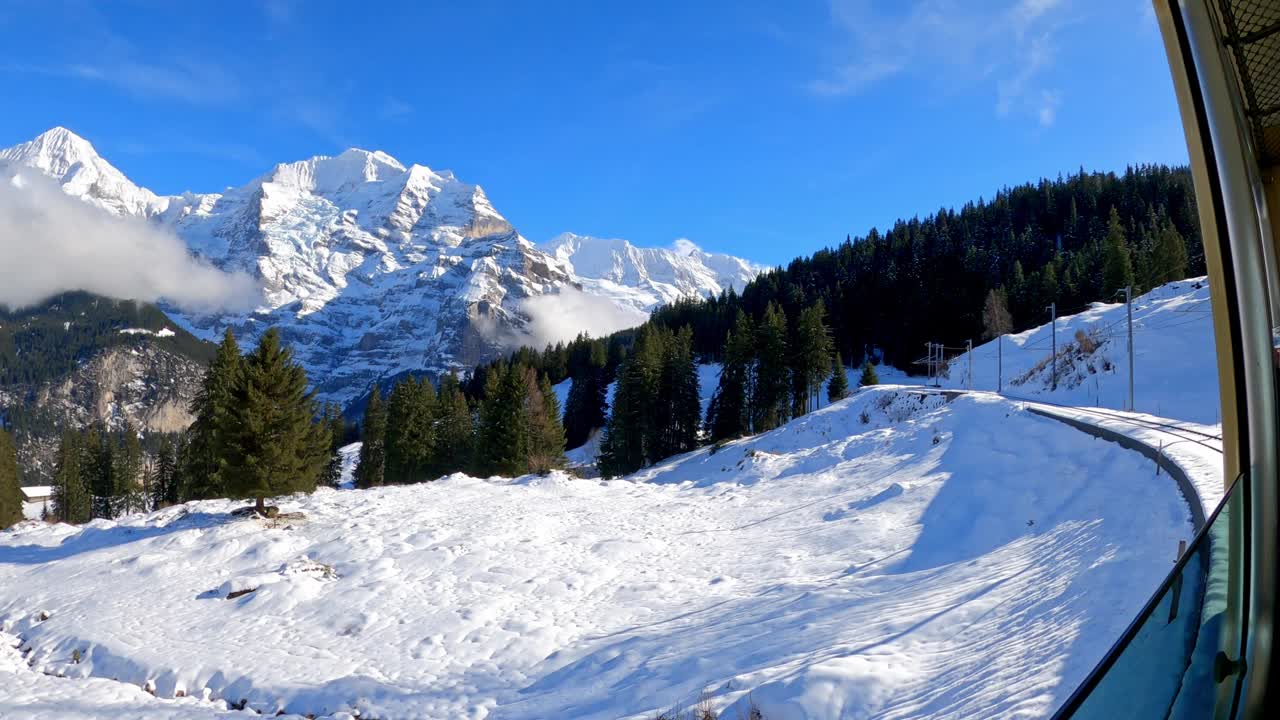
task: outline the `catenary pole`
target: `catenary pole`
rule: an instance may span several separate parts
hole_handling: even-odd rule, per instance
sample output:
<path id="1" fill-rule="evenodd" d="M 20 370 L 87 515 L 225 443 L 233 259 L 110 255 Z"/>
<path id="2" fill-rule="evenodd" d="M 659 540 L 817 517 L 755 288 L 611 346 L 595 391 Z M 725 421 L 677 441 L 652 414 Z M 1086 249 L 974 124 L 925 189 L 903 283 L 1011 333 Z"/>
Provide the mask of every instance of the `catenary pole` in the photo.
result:
<path id="1" fill-rule="evenodd" d="M 1134 365 L 1133 327 L 1132 308 L 1132 287 L 1128 285 L 1125 289 L 1125 294 L 1127 310 L 1129 367 L 1128 408 L 1131 412 L 1136 411 L 1134 396 L 1134 386 L 1135 382 Z"/>
<path id="2" fill-rule="evenodd" d="M 1051 313 L 1052 350 L 1051 363 L 1051 389 L 1056 392 L 1057 380 L 1057 366 L 1056 343 L 1056 303 L 1052 303 L 1045 308 Z"/>
<path id="3" fill-rule="evenodd" d="M 1002 392 L 1002 348 L 1003 334 L 998 336 L 998 392 Z"/>
<path id="4" fill-rule="evenodd" d="M 972 340 L 967 340 L 968 369 L 967 389 L 972 390 L 973 388 L 973 376 L 972 372 L 973 366 L 973 344 Z"/>

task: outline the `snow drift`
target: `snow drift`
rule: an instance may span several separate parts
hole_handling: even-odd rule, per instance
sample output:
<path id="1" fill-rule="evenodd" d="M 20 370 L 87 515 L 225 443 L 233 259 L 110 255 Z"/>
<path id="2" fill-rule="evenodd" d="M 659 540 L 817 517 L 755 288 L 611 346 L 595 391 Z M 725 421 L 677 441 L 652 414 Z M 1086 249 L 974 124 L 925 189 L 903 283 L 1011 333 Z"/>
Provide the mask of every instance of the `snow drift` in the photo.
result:
<path id="1" fill-rule="evenodd" d="M 0 536 L 0 631 L 14 634 L 30 649 L 29 667 L 0 668 L 0 689 L 12 673 L 19 691 L 0 690 L 0 717 L 20 714 L 34 670 L 79 678 L 115 678 L 169 698 L 181 693 L 272 713 L 359 714 L 384 718 L 644 718 L 675 704 L 692 705 L 704 691 L 730 718 L 750 694 L 771 720 L 843 717 L 1043 717 L 1051 713 L 1109 647 L 1168 569 L 1177 540 L 1191 538 L 1188 510 L 1174 485 L 1141 457 L 991 395 L 951 401 L 885 386 L 863 392 L 766 434 L 677 457 L 622 480 L 580 480 L 561 474 L 510 480 L 456 475 L 422 485 L 358 491 L 328 491 L 282 501 L 307 518 L 273 526 L 228 515 L 229 501 L 202 502 L 86 527 L 24 525 Z M 79 706 L 97 702 L 89 688 Z"/>

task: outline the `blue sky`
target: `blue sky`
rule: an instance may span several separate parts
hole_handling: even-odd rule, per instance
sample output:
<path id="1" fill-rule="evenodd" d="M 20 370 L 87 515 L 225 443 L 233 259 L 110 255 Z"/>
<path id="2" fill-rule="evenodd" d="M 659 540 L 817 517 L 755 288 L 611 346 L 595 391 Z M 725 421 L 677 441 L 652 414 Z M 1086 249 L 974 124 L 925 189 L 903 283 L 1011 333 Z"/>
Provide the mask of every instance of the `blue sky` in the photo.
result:
<path id="1" fill-rule="evenodd" d="M 1186 152 L 1159 33 L 1148 0 L 936 0 L 921 3 L 856 1 L 591 3 L 585 2 L 357 3 L 269 1 L 190 4 L 167 2 L 66 3 L 0 0 L 0 60 L 6 107 L 0 115 L 0 147 L 21 142 L 56 124 L 82 134 L 134 181 L 162 193 L 215 190 L 244 183 L 277 163 L 357 147 L 379 149 L 483 185 L 497 208 L 529 238 L 539 242 L 565 230 L 660 246 L 687 237 L 704 247 L 775 264 L 890 222 L 992 194 L 999 187 L 1079 169 L 1120 169 L 1137 162 L 1184 163 Z"/>

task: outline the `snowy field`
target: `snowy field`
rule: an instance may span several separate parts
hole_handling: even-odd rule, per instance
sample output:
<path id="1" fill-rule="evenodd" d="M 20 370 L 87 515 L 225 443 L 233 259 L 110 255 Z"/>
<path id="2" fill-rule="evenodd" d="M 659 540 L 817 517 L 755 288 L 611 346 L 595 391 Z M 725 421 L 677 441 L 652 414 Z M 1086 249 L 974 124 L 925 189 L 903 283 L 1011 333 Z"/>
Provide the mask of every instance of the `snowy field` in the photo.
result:
<path id="1" fill-rule="evenodd" d="M 1114 304 L 1096 303 L 1083 312 L 1058 318 L 1059 382 L 1055 391 L 1051 384 L 1052 333 L 1050 323 L 975 347 L 972 360 L 973 390 L 997 390 L 1002 356 L 1004 394 L 1069 405 L 1125 409 L 1128 390 L 1128 326 L 1124 302 Z M 1135 402 L 1137 412 L 1211 425 L 1220 423 L 1220 404 L 1208 282 L 1202 277 L 1169 283 L 1133 299 Z M 969 353 L 961 353 L 951 361 L 949 377 L 943 380 L 944 387 L 966 388 L 970 362 Z M 1084 353 L 1075 338 L 1078 331 L 1098 347 Z"/>
<path id="2" fill-rule="evenodd" d="M 229 502 L 204 502 L 80 528 L 26 524 L 0 535 L 0 632 L 0 718 L 242 717 L 227 702 L 266 712 L 392 718 L 586 719 L 647 718 L 674 705 L 692 706 L 704 690 L 731 719 L 751 695 L 770 720 L 831 718 L 1042 717 L 1051 714 L 1115 640 L 1170 567 L 1178 540 L 1192 537 L 1188 511 L 1174 484 L 1143 458 L 991 395 L 944 400 L 880 386 L 763 435 L 682 456 L 618 481 L 578 480 L 562 474 L 507 480 L 452 476 L 426 485 L 322 492 L 281 502 L 307 517 L 277 524 L 228 516 Z"/>

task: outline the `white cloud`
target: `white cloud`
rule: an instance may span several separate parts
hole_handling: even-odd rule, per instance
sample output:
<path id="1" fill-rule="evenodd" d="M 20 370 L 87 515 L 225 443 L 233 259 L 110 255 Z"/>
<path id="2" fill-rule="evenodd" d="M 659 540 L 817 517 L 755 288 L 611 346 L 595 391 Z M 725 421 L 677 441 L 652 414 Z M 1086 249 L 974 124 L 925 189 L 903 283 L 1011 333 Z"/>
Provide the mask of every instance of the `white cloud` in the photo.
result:
<path id="1" fill-rule="evenodd" d="M 0 179 L 0 304 L 14 309 L 33 305 L 65 291 L 82 290 L 116 298 L 154 301 L 162 299 L 191 310 L 244 309 L 257 304 L 261 291 L 246 274 L 227 274 L 192 257 L 183 242 L 170 233 L 137 219 L 116 217 L 66 194 L 49 178 L 5 173 Z"/>
<path id="2" fill-rule="evenodd" d="M 689 255 L 696 252 L 701 252 L 701 247 L 687 238 L 678 238 L 671 243 L 671 250 L 681 255 Z"/>
<path id="3" fill-rule="evenodd" d="M 620 306 L 608 298 L 587 293 L 573 287 L 565 286 L 558 292 L 531 297 L 521 303 L 520 310 L 530 319 L 525 327 L 498 340 L 508 347 L 530 346 L 543 347 L 550 343 L 570 340 L 584 331 L 593 337 L 603 337 L 616 331 L 641 325 L 649 316 L 638 309 Z"/>
<path id="4" fill-rule="evenodd" d="M 69 65 L 27 69 L 46 74 L 77 78 L 111 85 L 140 98 L 149 99 L 170 99 L 200 105 L 222 104 L 236 100 L 242 95 L 242 89 L 236 78 L 218 66 L 202 62 L 179 60 L 163 65 L 152 64 L 130 60 L 116 60 L 93 64 L 78 63 Z"/>
<path id="5" fill-rule="evenodd" d="M 1041 100 L 1038 112 L 1038 118 L 1041 125 L 1045 127 L 1051 126 L 1056 118 L 1057 109 L 1061 103 L 1061 93 L 1052 91 L 1041 91 Z"/>
<path id="6" fill-rule="evenodd" d="M 1043 74 L 1055 62 L 1055 36 L 1062 26 L 1066 0 L 1016 0 L 997 5 L 962 2 L 958 0 L 929 0 L 911 5 L 909 10 L 885 10 L 896 6 L 877 5 L 867 0 L 831 0 L 830 13 L 839 38 L 829 66 L 806 86 L 812 94 L 829 98 L 855 95 L 886 80 L 904 74 L 917 74 L 939 92 L 950 92 L 960 87 L 994 83 L 997 115 L 1022 114 L 1035 116 L 1043 125 L 1051 124 L 1062 97 L 1055 88 L 1044 87 Z M 1046 103 L 1046 92 L 1054 99 Z"/>

